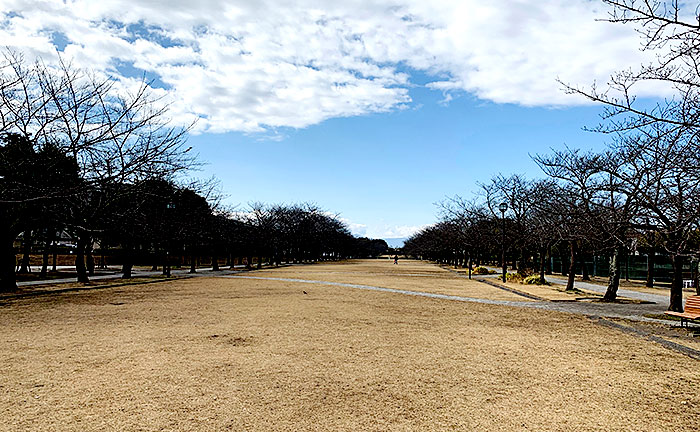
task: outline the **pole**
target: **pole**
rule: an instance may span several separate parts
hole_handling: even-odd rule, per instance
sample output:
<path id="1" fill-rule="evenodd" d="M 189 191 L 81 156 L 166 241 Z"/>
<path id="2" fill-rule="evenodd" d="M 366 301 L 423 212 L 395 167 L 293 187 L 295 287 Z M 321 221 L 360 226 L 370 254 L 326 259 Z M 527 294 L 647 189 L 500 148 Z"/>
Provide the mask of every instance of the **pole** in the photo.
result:
<path id="1" fill-rule="evenodd" d="M 166 255 L 164 267 L 164 275 L 168 277 L 172 276 L 171 275 L 171 271 L 169 255 L 169 251 L 166 250 Z"/>
<path id="2" fill-rule="evenodd" d="M 506 272 L 507 272 L 505 256 L 505 213 L 506 212 L 502 211 L 502 280 L 505 284 L 506 280 Z"/>

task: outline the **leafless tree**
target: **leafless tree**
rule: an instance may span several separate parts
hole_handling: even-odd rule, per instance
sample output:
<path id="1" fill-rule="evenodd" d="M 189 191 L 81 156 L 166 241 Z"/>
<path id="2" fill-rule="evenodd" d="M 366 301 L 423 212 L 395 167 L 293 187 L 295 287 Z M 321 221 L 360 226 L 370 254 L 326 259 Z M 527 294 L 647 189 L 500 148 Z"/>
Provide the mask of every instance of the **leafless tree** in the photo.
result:
<path id="1" fill-rule="evenodd" d="M 658 53 L 656 62 L 640 66 L 637 70 L 619 71 L 612 76 L 607 87 L 599 88 L 595 85 L 589 88 L 565 84 L 566 91 L 581 95 L 605 105 L 604 122 L 594 129 L 601 132 L 614 133 L 643 130 L 650 126 L 663 124 L 671 131 L 691 130 L 695 135 L 700 127 L 700 17 L 697 9 L 689 10 L 691 5 L 675 0 L 668 1 L 632 0 L 601 0 L 612 8 L 608 21 L 633 26 L 642 36 L 642 50 Z M 637 101 L 636 92 L 642 85 L 654 85 L 673 89 L 674 97 L 647 108 Z"/>
<path id="2" fill-rule="evenodd" d="M 547 175 L 560 182 L 563 193 L 558 196 L 561 208 L 559 212 L 566 222 L 560 225 L 568 231 L 564 234 L 571 241 L 584 238 L 611 251 L 609 281 L 604 300 L 615 301 L 619 287 L 620 269 L 620 255 L 624 254 L 629 248 L 631 237 L 630 233 L 638 208 L 635 191 L 640 187 L 641 179 L 633 173 L 629 172 L 629 183 L 623 184 L 617 175 L 629 167 L 616 153 L 611 151 L 600 153 L 583 153 L 577 150 L 568 149 L 561 151 L 555 151 L 549 156 L 534 156 L 535 160 Z"/>
<path id="3" fill-rule="evenodd" d="M 619 169 L 609 170 L 609 175 L 630 194 L 636 194 L 641 207 L 636 224 L 641 228 L 658 232 L 666 251 L 671 255 L 674 269 L 670 306 L 671 310 L 682 310 L 682 261 L 690 252 L 688 243 L 697 228 L 697 198 L 698 135 L 700 131 L 700 16 L 697 9 L 690 9 L 691 5 L 677 0 L 665 1 L 602 0 L 612 8 L 608 21 L 635 27 L 642 37 L 641 49 L 657 53 L 657 60 L 633 70 L 619 71 L 612 76 L 607 87 L 586 89 L 578 86 L 566 85 L 568 92 L 581 95 L 604 105 L 603 122 L 591 130 L 613 135 L 613 148 L 622 162 Z M 636 95 L 642 85 L 660 86 L 672 91 L 673 96 L 648 107 L 638 101 Z M 644 226 L 648 220 L 654 226 Z"/>
<path id="4" fill-rule="evenodd" d="M 168 105 L 153 96 L 145 79 L 131 91 L 117 88 L 117 81 L 74 67 L 59 57 L 58 65 L 52 66 L 40 61 L 30 64 L 19 55 L 5 50 L 4 65 L 0 71 L 0 130 L 30 137 L 39 147 L 49 143 L 59 148 L 76 161 L 83 188 L 66 196 L 71 212 L 67 225 L 77 239 L 76 268 L 79 281 L 88 281 L 84 258 L 85 252 L 90 246 L 99 220 L 105 217 L 121 199 L 121 185 L 133 186 L 153 178 L 167 178 L 192 166 L 193 159 L 184 146 L 188 128 L 171 126 L 168 116 Z"/>
<path id="5" fill-rule="evenodd" d="M 670 309 L 675 310 L 682 310 L 682 295 L 683 265 L 687 258 L 698 253 L 697 238 L 700 227 L 700 154 L 698 145 L 691 136 L 679 129 L 663 124 L 658 124 L 647 129 L 647 134 L 629 135 L 617 141 L 615 149 L 619 156 L 625 163 L 625 169 L 619 169 L 611 173 L 617 180 L 621 188 L 625 188 L 627 194 L 633 194 L 638 204 L 639 209 L 635 219 L 635 227 L 658 234 L 660 244 L 671 257 L 673 270 L 672 285 L 670 295 Z"/>

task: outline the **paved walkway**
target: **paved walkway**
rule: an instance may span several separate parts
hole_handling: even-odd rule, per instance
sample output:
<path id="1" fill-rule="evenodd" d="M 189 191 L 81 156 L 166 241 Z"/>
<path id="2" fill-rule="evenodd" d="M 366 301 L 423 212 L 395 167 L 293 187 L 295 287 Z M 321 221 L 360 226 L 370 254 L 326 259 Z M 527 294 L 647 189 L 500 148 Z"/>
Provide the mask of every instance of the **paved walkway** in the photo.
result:
<path id="1" fill-rule="evenodd" d="M 639 291 L 618 288 L 618 296 L 639 300 L 657 303 L 667 309 L 669 305 L 669 295 L 663 295 L 639 292 Z M 604 294 L 608 288 L 598 284 L 580 281 L 576 281 L 574 285 L 577 288 Z M 552 283 L 559 285 L 566 285 L 567 279 L 563 277 L 551 275 L 547 275 L 547 280 Z"/>
<path id="2" fill-rule="evenodd" d="M 71 278 L 49 279 L 17 282 L 18 287 L 34 286 L 38 285 L 55 284 L 72 283 L 76 282 L 76 277 L 69 277 Z M 99 280 L 117 279 L 122 277 L 122 272 L 116 269 L 110 270 L 100 270 L 94 275 L 89 277 L 90 281 Z M 137 269 L 132 269 L 132 276 L 136 278 L 141 277 L 149 277 L 162 275 L 162 270 L 156 271 Z M 170 275 L 178 276 L 191 275 L 188 268 L 172 269 Z M 197 272 L 212 272 L 212 267 L 206 268 L 197 268 Z M 236 265 L 233 269 L 243 269 L 245 265 Z M 222 266 L 219 270 L 232 270 L 227 266 Z M 67 267 L 72 270 L 75 267 Z"/>
<path id="3" fill-rule="evenodd" d="M 657 294 L 645 293 L 633 290 L 618 288 L 618 296 L 638 300 L 656 303 L 666 309 L 668 309 L 669 303 L 669 296 Z M 574 286 L 577 288 L 604 294 L 608 287 L 597 284 L 588 282 L 575 281 Z M 552 275 L 547 275 L 546 277 L 547 281 L 557 285 L 565 286 L 567 283 L 567 278 L 562 276 Z M 491 278 L 498 279 L 502 276 L 499 274 L 491 274 L 489 275 L 480 275 L 479 278 Z"/>

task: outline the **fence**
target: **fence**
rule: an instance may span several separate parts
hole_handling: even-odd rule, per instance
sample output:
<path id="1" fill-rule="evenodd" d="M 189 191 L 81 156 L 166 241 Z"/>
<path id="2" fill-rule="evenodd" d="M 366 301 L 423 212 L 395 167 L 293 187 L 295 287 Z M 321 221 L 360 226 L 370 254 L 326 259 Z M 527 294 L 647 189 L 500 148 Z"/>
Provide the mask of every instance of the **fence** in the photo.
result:
<path id="1" fill-rule="evenodd" d="M 630 255 L 620 257 L 621 261 L 621 279 L 630 279 L 645 280 L 647 276 L 648 261 L 646 255 Z M 658 282 L 670 282 L 672 277 L 672 266 L 670 257 L 661 255 L 656 255 L 654 265 L 654 280 Z M 597 256 L 595 257 L 587 257 L 584 263 L 590 275 L 592 276 L 609 277 L 609 258 L 605 256 Z M 694 279 L 697 271 L 697 262 L 686 262 L 683 266 L 683 279 Z M 562 273 L 562 259 L 559 257 L 552 257 L 551 262 L 552 270 L 557 273 Z M 582 274 L 581 262 L 579 261 L 576 266 L 576 274 Z M 568 257 L 564 259 L 564 268 L 568 271 L 569 262 Z"/>

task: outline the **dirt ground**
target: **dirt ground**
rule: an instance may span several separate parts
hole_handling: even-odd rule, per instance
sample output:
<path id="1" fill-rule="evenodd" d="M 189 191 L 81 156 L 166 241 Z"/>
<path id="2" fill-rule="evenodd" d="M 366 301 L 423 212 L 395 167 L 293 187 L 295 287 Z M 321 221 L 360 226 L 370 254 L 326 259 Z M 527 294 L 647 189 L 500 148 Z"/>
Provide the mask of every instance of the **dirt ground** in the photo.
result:
<path id="1" fill-rule="evenodd" d="M 641 338 L 595 323 L 584 317 L 554 312 L 443 300 L 333 286 L 263 280 L 201 277 L 154 284 L 134 285 L 13 300 L 0 305 L 0 431 L 298 431 L 546 430 L 551 431 L 695 431 L 700 414 L 700 362 Z M 488 286 L 481 287 L 428 264 L 403 261 L 396 267 L 388 261 L 363 261 L 344 264 L 321 264 L 255 272 L 250 275 L 345 282 L 481 296 L 511 295 Z"/>

